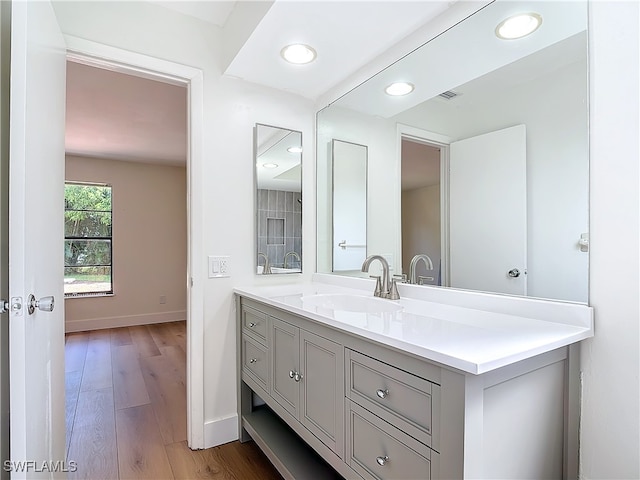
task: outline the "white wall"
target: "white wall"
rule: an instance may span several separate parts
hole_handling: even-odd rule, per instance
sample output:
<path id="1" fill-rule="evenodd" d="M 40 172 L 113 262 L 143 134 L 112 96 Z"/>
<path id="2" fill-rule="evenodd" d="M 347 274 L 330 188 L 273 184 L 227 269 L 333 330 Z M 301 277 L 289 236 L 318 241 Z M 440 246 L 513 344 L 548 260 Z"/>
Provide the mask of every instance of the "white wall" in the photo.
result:
<path id="1" fill-rule="evenodd" d="M 590 304 L 595 308 L 595 337 L 582 345 L 583 401 L 580 442 L 581 448 L 581 476 L 585 479 L 640 479 L 640 341 L 639 220 L 640 216 L 639 181 L 639 84 L 639 36 L 640 10 L 638 2 L 594 2 L 590 3 L 590 133 L 590 205 L 591 209 Z"/>
<path id="2" fill-rule="evenodd" d="M 203 197 L 194 200 L 203 206 L 203 217 L 191 219 L 203 233 L 204 255 L 230 255 L 231 277 L 219 279 L 194 278 L 194 282 L 204 283 L 204 333 L 199 336 L 204 342 L 204 389 L 205 447 L 234 439 L 237 434 L 236 412 L 235 321 L 233 286 L 243 284 L 302 281 L 312 273 L 315 256 L 313 165 L 314 138 L 313 131 L 314 109 L 312 103 L 297 96 L 254 85 L 236 79 L 222 78 L 219 67 L 221 60 L 221 31 L 212 25 L 147 2 L 55 2 L 54 7 L 63 33 L 201 69 L 204 77 L 204 164 L 202 168 Z M 256 122 L 302 131 L 304 150 L 302 162 L 303 180 L 303 275 L 262 278 L 255 275 L 255 260 L 253 174 L 253 127 Z"/>
<path id="3" fill-rule="evenodd" d="M 66 156 L 65 180 L 110 184 L 112 188 L 113 222 L 113 247 L 112 262 L 114 296 L 109 296 L 65 298 L 65 326 L 67 332 L 145 324 L 186 319 L 187 235 L 187 195 L 186 172 L 184 167 L 158 165 L 72 156 Z M 159 303 L 162 295 L 165 302 Z"/>

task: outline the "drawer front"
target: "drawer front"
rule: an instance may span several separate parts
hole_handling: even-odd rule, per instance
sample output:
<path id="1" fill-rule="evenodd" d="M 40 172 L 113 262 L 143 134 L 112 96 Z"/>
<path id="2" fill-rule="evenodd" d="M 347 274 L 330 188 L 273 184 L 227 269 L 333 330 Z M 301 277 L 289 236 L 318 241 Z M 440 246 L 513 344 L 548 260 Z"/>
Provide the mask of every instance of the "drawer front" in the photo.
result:
<path id="1" fill-rule="evenodd" d="M 354 351 L 348 351 L 348 360 L 349 364 L 347 384 L 347 396 L 374 413 L 391 423 L 396 424 L 405 431 L 427 445 L 431 446 L 432 426 L 432 392 L 434 385 L 428 381 Z"/>
<path id="2" fill-rule="evenodd" d="M 366 479 L 427 480 L 431 479 L 431 450 L 421 443 L 347 399 L 348 443 L 347 450 L 349 463 L 352 468 Z"/>
<path id="3" fill-rule="evenodd" d="M 242 340 L 242 367 L 244 371 L 248 373 L 266 390 L 268 390 L 268 376 L 269 372 L 268 363 L 268 356 L 266 347 L 253 340 L 247 335 L 243 335 Z"/>
<path id="4" fill-rule="evenodd" d="M 266 343 L 267 333 L 267 315 L 264 313 L 247 306 L 243 306 L 242 311 L 242 327 L 243 333 L 247 333 Z"/>

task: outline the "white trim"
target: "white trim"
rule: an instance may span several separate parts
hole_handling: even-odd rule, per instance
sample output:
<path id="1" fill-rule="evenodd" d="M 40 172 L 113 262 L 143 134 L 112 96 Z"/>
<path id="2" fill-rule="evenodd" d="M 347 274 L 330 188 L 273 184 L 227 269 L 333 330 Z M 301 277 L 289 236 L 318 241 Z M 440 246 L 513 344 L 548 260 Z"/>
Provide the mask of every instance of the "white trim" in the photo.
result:
<path id="1" fill-rule="evenodd" d="M 205 422 L 205 439 L 204 448 L 208 448 L 224 444 L 238 439 L 238 414 L 227 417 L 225 417 L 215 420 Z"/>
<path id="2" fill-rule="evenodd" d="M 163 312 L 133 315 L 84 319 L 72 321 L 65 322 L 65 332 L 74 332 L 131 326 L 141 325 L 162 323 L 186 320 L 187 310 L 180 311 Z"/>
<path id="3" fill-rule="evenodd" d="M 204 258 L 203 235 L 202 231 L 203 219 L 203 206 L 201 202 L 203 195 L 203 130 L 204 90 L 202 70 L 185 65 L 117 48 L 65 34 L 69 58 L 75 61 L 81 61 L 95 65 L 108 66 L 119 71 L 168 82 L 188 85 L 188 109 L 189 151 L 187 163 L 188 226 L 187 337 L 187 436 L 188 446 L 193 449 L 205 448 L 204 400 L 204 300 L 203 267 L 200 259 Z"/>

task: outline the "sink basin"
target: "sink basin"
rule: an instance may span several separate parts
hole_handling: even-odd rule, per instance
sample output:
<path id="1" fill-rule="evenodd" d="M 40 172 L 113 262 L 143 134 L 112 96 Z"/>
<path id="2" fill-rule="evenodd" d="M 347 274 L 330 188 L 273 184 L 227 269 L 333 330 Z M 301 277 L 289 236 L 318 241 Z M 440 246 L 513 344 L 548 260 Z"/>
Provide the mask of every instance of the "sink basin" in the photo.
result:
<path id="1" fill-rule="evenodd" d="M 339 311 L 370 313 L 388 313 L 397 312 L 403 309 L 401 305 L 390 300 L 369 296 L 349 294 L 315 294 L 301 297 L 304 307 L 316 307 L 330 310 Z"/>

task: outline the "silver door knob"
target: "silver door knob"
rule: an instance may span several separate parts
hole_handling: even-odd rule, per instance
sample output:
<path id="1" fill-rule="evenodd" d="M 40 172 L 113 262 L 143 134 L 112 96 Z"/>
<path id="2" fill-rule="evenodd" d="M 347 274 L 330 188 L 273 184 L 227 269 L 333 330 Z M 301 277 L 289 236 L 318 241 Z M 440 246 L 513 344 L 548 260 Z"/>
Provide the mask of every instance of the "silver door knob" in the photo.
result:
<path id="1" fill-rule="evenodd" d="M 36 308 L 42 311 L 50 312 L 54 310 L 55 300 L 53 296 L 49 296 L 43 297 L 38 300 L 37 301 L 35 297 L 32 293 L 28 298 L 27 304 L 28 314 L 30 315 L 34 313 Z"/>
<path id="2" fill-rule="evenodd" d="M 514 278 L 516 278 L 520 276 L 521 272 L 516 268 L 515 268 L 508 271 L 508 276 Z"/>
<path id="3" fill-rule="evenodd" d="M 376 463 L 377 461 L 378 465 L 383 466 L 389 461 L 389 457 L 386 455 L 384 456 L 378 456 L 376 459 Z"/>

